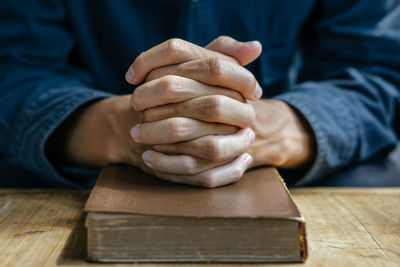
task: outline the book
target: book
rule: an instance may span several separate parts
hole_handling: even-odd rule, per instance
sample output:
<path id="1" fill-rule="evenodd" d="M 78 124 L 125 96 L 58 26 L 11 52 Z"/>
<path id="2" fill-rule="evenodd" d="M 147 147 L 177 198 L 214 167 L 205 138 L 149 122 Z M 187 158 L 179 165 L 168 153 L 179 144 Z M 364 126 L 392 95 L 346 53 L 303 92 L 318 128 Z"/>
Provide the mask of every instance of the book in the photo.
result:
<path id="1" fill-rule="evenodd" d="M 278 172 L 273 168 L 259 168 L 246 172 L 240 180 L 232 184 L 212 189 L 208 189 L 164 181 L 133 167 L 115 164 L 104 167 L 85 205 L 86 216 L 88 260 L 100 262 L 303 262 L 307 256 L 307 246 L 305 228 L 305 222 Z"/>

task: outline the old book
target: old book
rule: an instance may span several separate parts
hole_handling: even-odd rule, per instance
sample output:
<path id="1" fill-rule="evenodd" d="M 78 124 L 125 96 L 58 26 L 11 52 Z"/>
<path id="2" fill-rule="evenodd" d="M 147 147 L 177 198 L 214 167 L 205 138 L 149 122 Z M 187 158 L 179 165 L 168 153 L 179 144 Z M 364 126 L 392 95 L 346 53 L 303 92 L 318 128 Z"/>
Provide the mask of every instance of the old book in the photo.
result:
<path id="1" fill-rule="evenodd" d="M 103 169 L 93 189 L 85 206 L 87 214 L 86 223 L 88 238 L 88 259 L 92 261 L 107 262 L 303 262 L 307 256 L 307 247 L 305 235 L 305 223 L 282 180 L 274 168 L 262 168 L 249 171 L 236 183 L 218 188 L 208 189 L 166 182 L 145 173 L 136 168 L 123 165 L 109 165 Z"/>

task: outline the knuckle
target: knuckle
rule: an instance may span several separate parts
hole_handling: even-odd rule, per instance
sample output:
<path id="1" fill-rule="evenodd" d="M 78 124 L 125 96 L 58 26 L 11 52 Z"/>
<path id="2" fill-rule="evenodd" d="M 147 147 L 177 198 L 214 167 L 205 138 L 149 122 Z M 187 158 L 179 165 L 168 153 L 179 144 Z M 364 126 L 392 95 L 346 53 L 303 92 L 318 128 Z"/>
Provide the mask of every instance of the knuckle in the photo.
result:
<path id="1" fill-rule="evenodd" d="M 225 42 L 229 40 L 229 37 L 227 36 L 219 36 L 216 40 L 215 38 L 215 43 L 217 47 L 222 47 L 225 43 Z"/>
<path id="2" fill-rule="evenodd" d="M 216 176 L 212 175 L 205 175 L 201 180 L 201 186 L 205 187 L 206 188 L 214 188 L 218 186 L 218 185 L 217 181 Z"/>
<path id="3" fill-rule="evenodd" d="M 223 74 L 223 60 L 219 58 L 208 58 L 207 61 L 207 66 L 210 77 L 211 82 L 213 83 L 217 83 L 220 81 Z"/>
<path id="4" fill-rule="evenodd" d="M 206 98 L 206 100 L 203 104 L 201 110 L 201 114 L 212 120 L 218 119 L 222 117 L 223 113 L 223 110 L 224 100 L 222 96 L 214 95 L 216 96 L 211 96 Z"/>
<path id="5" fill-rule="evenodd" d="M 196 160 L 192 159 L 194 158 L 190 158 L 188 159 L 187 159 L 182 162 L 182 166 L 185 173 L 190 175 L 198 173 L 197 172 L 197 170 L 198 168 Z"/>
<path id="6" fill-rule="evenodd" d="M 174 101 L 175 100 L 180 88 L 181 88 L 181 83 L 180 79 L 176 76 L 172 75 L 167 75 L 162 78 L 160 82 L 161 82 L 162 90 L 162 96 L 163 100 L 169 103 Z"/>
<path id="7" fill-rule="evenodd" d="M 272 157 L 271 159 L 272 163 L 272 165 L 276 166 L 280 166 L 284 164 L 285 160 L 283 156 L 279 153 L 275 153 Z"/>
<path id="8" fill-rule="evenodd" d="M 167 123 L 168 130 L 171 138 L 175 140 L 180 140 L 184 139 L 189 136 L 190 132 L 190 127 L 185 119 L 181 118 L 171 118 L 173 119 L 169 119 Z"/>
<path id="9" fill-rule="evenodd" d="M 282 142 L 281 144 L 277 145 L 273 152 L 270 156 L 270 160 L 272 165 L 276 166 L 280 166 L 284 164 L 287 160 L 285 149 L 287 149 L 286 144 L 285 146 Z"/>
<path id="10" fill-rule="evenodd" d="M 223 157 L 222 145 L 221 144 L 219 141 L 213 138 L 209 138 L 206 142 L 204 148 L 207 159 L 214 161 L 218 161 L 222 159 Z"/>
<path id="11" fill-rule="evenodd" d="M 181 39 L 177 38 L 173 38 L 166 41 L 167 51 L 169 53 L 175 55 L 179 55 L 186 50 L 187 45 L 185 41 Z"/>

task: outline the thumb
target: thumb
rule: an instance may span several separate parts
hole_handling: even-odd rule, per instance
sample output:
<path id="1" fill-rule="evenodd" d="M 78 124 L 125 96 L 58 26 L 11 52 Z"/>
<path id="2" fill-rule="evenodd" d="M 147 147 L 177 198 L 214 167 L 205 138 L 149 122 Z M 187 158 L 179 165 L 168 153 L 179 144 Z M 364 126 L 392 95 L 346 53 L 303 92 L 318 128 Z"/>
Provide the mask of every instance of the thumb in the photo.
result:
<path id="1" fill-rule="evenodd" d="M 258 41 L 240 42 L 230 37 L 226 36 L 220 36 L 214 40 L 205 47 L 210 50 L 221 53 L 234 58 L 239 61 L 240 65 L 244 66 L 250 63 L 259 57 L 261 53 L 262 49 L 262 44 Z"/>

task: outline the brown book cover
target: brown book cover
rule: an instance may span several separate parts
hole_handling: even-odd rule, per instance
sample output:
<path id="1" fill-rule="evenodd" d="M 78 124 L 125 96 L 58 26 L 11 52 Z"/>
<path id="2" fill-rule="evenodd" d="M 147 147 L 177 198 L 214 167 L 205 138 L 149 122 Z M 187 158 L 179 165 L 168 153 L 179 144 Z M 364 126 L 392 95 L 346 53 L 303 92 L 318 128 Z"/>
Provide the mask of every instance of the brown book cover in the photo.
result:
<path id="1" fill-rule="evenodd" d="M 109 165 L 104 168 L 84 207 L 88 215 L 86 221 L 88 232 L 88 256 L 90 260 L 110 262 L 269 262 L 301 262 L 307 258 L 307 247 L 305 235 L 305 223 L 278 172 L 273 168 L 261 168 L 248 171 L 240 180 L 233 184 L 213 189 L 208 189 L 167 182 L 147 174 L 136 168 L 124 165 Z"/>

